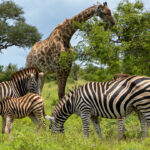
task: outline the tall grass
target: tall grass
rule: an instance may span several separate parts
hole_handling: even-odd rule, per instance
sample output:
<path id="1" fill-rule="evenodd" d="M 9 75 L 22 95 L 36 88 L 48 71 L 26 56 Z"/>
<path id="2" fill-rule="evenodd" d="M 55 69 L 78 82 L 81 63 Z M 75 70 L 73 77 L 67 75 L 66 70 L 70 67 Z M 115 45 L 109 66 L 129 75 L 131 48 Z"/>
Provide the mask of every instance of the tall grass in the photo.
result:
<path id="1" fill-rule="evenodd" d="M 90 137 L 85 140 L 82 129 L 82 125 L 80 117 L 73 115 L 66 121 L 65 126 L 65 134 L 51 134 L 50 130 L 48 129 L 49 121 L 45 120 L 47 126 L 47 130 L 46 132 L 41 128 L 37 134 L 35 125 L 31 121 L 28 117 L 21 119 L 15 119 L 12 132 L 13 138 L 8 135 L 2 135 L 0 132 L 0 150 L 93 150 L 146 150 L 150 150 L 150 137 L 143 140 L 140 139 L 141 133 L 140 124 L 137 118 L 136 114 L 132 114 L 126 121 L 126 127 L 128 131 L 126 133 L 126 139 L 121 141 L 117 141 L 117 121 L 113 119 L 106 119 L 100 118 L 100 122 L 102 132 L 103 140 L 101 141 L 99 140 L 97 135 L 91 123 L 90 130 Z M 45 101 L 45 110 L 47 115 L 50 115 L 58 101 L 57 90 L 57 86 L 55 82 L 45 83 L 42 95 Z M 82 84 L 86 82 L 81 80 L 73 83 L 67 83 L 67 88 L 70 88 L 75 85 Z M 2 121 L 0 118 L 0 124 Z M 1 123 L 0 126 L 1 129 Z"/>

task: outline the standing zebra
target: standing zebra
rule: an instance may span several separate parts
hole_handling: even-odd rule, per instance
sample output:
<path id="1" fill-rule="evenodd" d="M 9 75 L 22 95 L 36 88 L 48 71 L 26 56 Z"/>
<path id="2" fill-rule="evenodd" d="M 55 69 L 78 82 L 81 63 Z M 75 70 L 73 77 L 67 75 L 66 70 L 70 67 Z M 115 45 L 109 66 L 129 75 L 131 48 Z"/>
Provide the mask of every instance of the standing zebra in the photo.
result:
<path id="1" fill-rule="evenodd" d="M 0 101 L 1 101 L 5 98 L 15 97 L 19 97 L 24 95 L 28 93 L 29 92 L 37 93 L 40 94 L 40 83 L 44 75 L 41 71 L 39 74 L 39 71 L 35 68 L 27 68 L 22 70 L 21 70 L 13 74 L 10 80 L 9 81 L 5 81 L 0 83 Z"/>
<path id="2" fill-rule="evenodd" d="M 39 129 L 41 124 L 42 124 L 44 129 L 45 129 L 45 124 L 42 118 L 43 115 L 45 117 L 44 105 L 44 101 L 42 97 L 38 94 L 32 93 L 28 93 L 22 97 L 16 98 L 10 98 L 6 99 L 1 102 L 0 103 L 0 114 L 2 117 L 2 122 L 3 120 L 2 127 L 2 133 L 11 133 L 13 122 L 13 121 L 16 117 L 18 119 L 23 118 L 27 116 L 29 116 L 32 121 L 34 122 L 37 127 L 37 131 Z"/>
<path id="3" fill-rule="evenodd" d="M 92 121 L 99 138 L 101 138 L 101 134 L 100 129 L 98 117 L 99 116 L 106 118 L 111 118 L 118 119 L 128 115 L 135 109 L 140 112 L 144 120 L 141 121 L 142 131 L 142 137 L 147 137 L 147 122 L 149 125 L 150 121 L 150 78 L 142 76 L 132 76 L 121 80 L 105 82 L 91 82 L 84 85 L 74 90 L 69 92 L 57 105 L 52 114 L 52 117 L 46 115 L 46 119 L 50 120 L 51 122 L 50 128 L 52 128 L 52 132 L 64 132 L 64 124 L 67 119 L 71 114 L 75 113 L 81 116 L 83 127 L 85 137 L 89 137 L 89 124 L 90 118 Z"/>
<path id="4" fill-rule="evenodd" d="M 118 139 L 122 139 L 124 136 L 124 132 L 127 131 L 124 125 L 125 121 L 127 117 L 128 116 L 118 119 Z M 124 79 L 131 76 L 132 75 L 126 74 L 115 74 L 114 76 L 114 80 L 119 80 Z M 134 110 L 137 114 L 140 121 L 141 122 L 143 123 L 141 124 L 147 124 L 148 127 L 149 125 L 148 126 L 147 122 L 141 113 L 135 109 Z M 147 130 L 147 128 L 142 128 L 145 126 L 141 126 L 143 133 L 147 133 L 149 131 L 145 131 L 143 130 Z M 144 136 L 146 135 L 142 135 L 142 137 Z"/>

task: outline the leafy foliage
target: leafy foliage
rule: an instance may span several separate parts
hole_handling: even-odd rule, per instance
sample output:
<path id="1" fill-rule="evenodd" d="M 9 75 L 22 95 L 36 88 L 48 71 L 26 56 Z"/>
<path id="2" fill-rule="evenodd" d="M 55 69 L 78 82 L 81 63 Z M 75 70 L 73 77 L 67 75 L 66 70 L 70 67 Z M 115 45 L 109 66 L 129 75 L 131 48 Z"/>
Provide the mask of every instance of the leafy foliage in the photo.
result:
<path id="1" fill-rule="evenodd" d="M 27 47 L 31 47 L 34 43 L 40 40 L 41 36 L 41 35 L 36 28 L 36 27 L 29 25 L 25 23 L 25 19 L 23 16 L 24 13 L 22 9 L 13 2 L 11 1 L 2 1 L 2 3 L 0 3 L 0 51 L 3 49 L 5 49 L 11 46 Z"/>
<path id="2" fill-rule="evenodd" d="M 14 65 L 10 63 L 9 65 L 4 68 L 4 66 L 0 66 L 0 82 L 9 80 L 10 79 L 12 74 L 17 71 L 18 71 L 17 65 Z"/>
<path id="3" fill-rule="evenodd" d="M 90 20 L 84 24 L 78 24 L 81 30 L 79 33 L 83 40 L 79 42 L 75 48 L 78 53 L 78 59 L 82 61 L 94 63 L 98 65 L 103 66 L 104 71 L 106 71 L 108 75 L 123 72 L 121 73 L 135 74 L 150 75 L 149 69 L 150 67 L 150 60 L 149 62 L 150 54 L 150 12 L 145 11 L 144 5 L 141 1 L 137 1 L 134 3 L 129 2 L 128 0 L 123 0 L 118 6 L 116 11 L 114 15 L 116 21 L 116 25 L 112 28 L 110 30 L 106 30 L 106 26 L 103 22 L 99 22 L 97 18 Z"/>
<path id="4" fill-rule="evenodd" d="M 78 74 L 80 70 L 80 66 L 75 63 L 73 63 L 72 66 L 69 78 L 73 78 L 72 79 L 77 81 L 79 76 Z"/>

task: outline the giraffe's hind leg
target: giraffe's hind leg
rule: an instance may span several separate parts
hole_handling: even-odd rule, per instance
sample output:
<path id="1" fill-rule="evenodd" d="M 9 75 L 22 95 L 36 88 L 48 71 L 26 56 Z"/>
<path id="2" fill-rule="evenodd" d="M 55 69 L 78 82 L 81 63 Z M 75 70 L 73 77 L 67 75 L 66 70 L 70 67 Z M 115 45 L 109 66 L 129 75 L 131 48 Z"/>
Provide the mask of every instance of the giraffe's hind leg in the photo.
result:
<path id="1" fill-rule="evenodd" d="M 101 140 L 102 138 L 101 131 L 99 122 L 98 117 L 99 116 L 92 116 L 91 119 L 97 134 L 98 134 L 98 136 Z"/>

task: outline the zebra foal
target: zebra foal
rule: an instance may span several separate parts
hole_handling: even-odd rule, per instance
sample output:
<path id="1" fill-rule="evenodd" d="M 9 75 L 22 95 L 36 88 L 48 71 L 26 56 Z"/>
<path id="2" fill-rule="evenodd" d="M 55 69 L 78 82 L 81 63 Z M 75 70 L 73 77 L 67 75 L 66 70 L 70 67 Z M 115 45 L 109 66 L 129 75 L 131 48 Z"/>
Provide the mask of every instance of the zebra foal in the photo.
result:
<path id="1" fill-rule="evenodd" d="M 5 81 L 0 83 L 0 101 L 2 101 L 4 99 L 12 97 L 19 97 L 24 95 L 28 93 L 29 92 L 37 93 L 40 94 L 40 89 L 41 81 L 44 75 L 43 73 L 38 71 L 37 69 L 32 67 L 33 68 L 27 68 L 19 71 L 13 74 L 10 80 L 9 81 Z"/>
<path id="2" fill-rule="evenodd" d="M 141 76 L 131 76 L 121 80 L 105 82 L 91 82 L 84 85 L 74 90 L 69 92 L 56 106 L 53 112 L 52 111 L 52 116 L 46 116 L 46 119 L 50 120 L 51 124 L 49 125 L 53 132 L 64 132 L 64 124 L 67 119 L 71 114 L 75 113 L 81 117 L 85 137 L 89 136 L 89 125 L 91 119 L 95 129 L 100 139 L 102 137 L 101 134 L 98 117 L 99 116 L 106 118 L 115 119 L 119 119 L 128 115 L 134 110 L 137 110 L 141 115 L 145 122 L 141 121 L 142 132 L 142 136 L 145 137 L 147 136 L 147 129 L 146 131 L 147 126 L 150 122 L 150 78 Z"/>
<path id="3" fill-rule="evenodd" d="M 33 93 L 29 93 L 21 97 L 17 98 L 10 98 L 6 99 L 1 102 L 0 103 L 0 114 L 2 117 L 2 133 L 6 133 L 10 134 L 11 132 L 14 119 L 19 119 L 23 118 L 27 116 L 31 117 L 30 118 L 37 127 L 37 131 L 40 127 L 42 123 L 44 129 L 46 128 L 45 123 L 42 118 L 43 115 L 45 117 L 44 105 L 44 101 L 42 97 L 38 94 Z"/>

